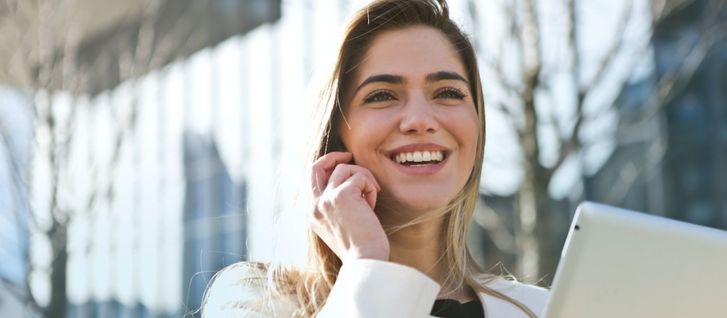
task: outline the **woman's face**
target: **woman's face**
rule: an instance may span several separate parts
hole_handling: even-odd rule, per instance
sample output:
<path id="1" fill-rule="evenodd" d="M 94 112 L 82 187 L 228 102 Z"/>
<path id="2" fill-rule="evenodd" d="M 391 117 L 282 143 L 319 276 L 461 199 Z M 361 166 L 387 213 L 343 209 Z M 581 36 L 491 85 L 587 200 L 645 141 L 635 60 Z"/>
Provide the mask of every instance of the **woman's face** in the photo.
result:
<path id="1" fill-rule="evenodd" d="M 376 37 L 364 57 L 349 87 L 340 130 L 340 135 L 348 151 L 352 152 L 355 163 L 370 170 L 382 188 L 382 197 L 387 198 L 408 209 L 423 211 L 442 208 L 463 188 L 473 168 L 478 141 L 479 123 L 465 69 L 457 52 L 443 33 L 435 28 L 424 26 L 415 26 L 384 32 Z"/>

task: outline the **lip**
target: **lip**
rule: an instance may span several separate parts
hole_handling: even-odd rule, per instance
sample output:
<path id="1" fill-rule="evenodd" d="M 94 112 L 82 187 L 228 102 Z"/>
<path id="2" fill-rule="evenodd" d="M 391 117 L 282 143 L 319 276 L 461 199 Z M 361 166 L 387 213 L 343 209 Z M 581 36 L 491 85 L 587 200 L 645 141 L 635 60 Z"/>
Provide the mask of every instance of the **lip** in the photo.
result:
<path id="1" fill-rule="evenodd" d="M 398 171 L 408 175 L 421 176 L 434 174 L 441 170 L 448 161 L 451 151 L 445 147 L 432 143 L 419 143 L 415 144 L 411 144 L 398 147 L 386 152 L 386 154 L 391 164 L 395 166 Z M 408 166 L 400 164 L 394 160 L 396 155 L 405 152 L 415 152 L 418 151 L 440 151 L 444 153 L 444 159 L 438 163 L 422 165 L 410 165 Z"/>
<path id="2" fill-rule="evenodd" d="M 415 144 L 410 144 L 398 147 L 386 152 L 387 156 L 392 159 L 400 153 L 406 152 L 427 151 L 440 151 L 444 153 L 446 158 L 450 151 L 447 148 L 437 144 L 431 143 L 419 143 Z"/>

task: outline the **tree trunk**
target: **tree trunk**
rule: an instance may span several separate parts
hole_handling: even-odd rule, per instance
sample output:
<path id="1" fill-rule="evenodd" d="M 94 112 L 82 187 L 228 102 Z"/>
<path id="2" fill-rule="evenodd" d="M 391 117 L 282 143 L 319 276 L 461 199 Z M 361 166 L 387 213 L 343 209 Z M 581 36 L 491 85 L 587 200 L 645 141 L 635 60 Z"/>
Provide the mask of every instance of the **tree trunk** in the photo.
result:
<path id="1" fill-rule="evenodd" d="M 550 215 L 551 200 L 548 194 L 549 177 L 546 170 L 539 164 L 538 157 L 531 154 L 525 158 L 523 182 L 517 195 L 517 212 L 520 232 L 518 236 L 518 274 L 522 277 L 529 280 L 540 279 L 543 274 L 542 269 L 549 265 L 542 262 L 543 256 L 548 254 L 548 233 L 547 216 Z"/>
<path id="2" fill-rule="evenodd" d="M 524 81 L 522 96 L 524 115 L 524 126 L 518 135 L 523 153 L 523 180 L 517 195 L 518 227 L 520 231 L 518 235 L 518 274 L 525 279 L 530 280 L 539 279 L 542 256 L 545 252 L 545 225 L 539 216 L 549 214 L 550 199 L 548 195 L 548 189 L 551 173 L 539 163 L 540 151 L 537 127 L 538 123 L 538 116 L 535 105 L 535 91 L 539 84 L 540 62 L 537 38 L 532 38 L 535 34 L 531 34 L 523 38 L 528 39 L 522 47 L 529 47 L 538 52 L 530 57 L 531 60 L 525 62 L 526 68 L 523 75 Z M 530 29 L 537 30 L 537 23 L 534 18 L 533 2 L 529 2 Z"/>
<path id="3" fill-rule="evenodd" d="M 532 278 L 538 275 L 540 252 L 535 232 L 538 217 L 538 213 L 534 186 L 532 180 L 532 169 L 526 168 L 523 182 L 517 196 L 518 226 L 520 232 L 517 236 L 519 258 L 517 264 L 517 270 L 520 277 Z"/>
<path id="4" fill-rule="evenodd" d="M 67 225 L 63 223 L 55 223 L 53 230 L 48 234 L 51 241 L 52 250 L 54 258 L 50 268 L 50 276 L 51 290 L 50 301 L 48 305 L 45 309 L 45 317 L 52 318 L 62 318 L 67 316 L 67 295 L 66 290 L 67 276 L 66 278 L 68 256 L 67 251 Z"/>

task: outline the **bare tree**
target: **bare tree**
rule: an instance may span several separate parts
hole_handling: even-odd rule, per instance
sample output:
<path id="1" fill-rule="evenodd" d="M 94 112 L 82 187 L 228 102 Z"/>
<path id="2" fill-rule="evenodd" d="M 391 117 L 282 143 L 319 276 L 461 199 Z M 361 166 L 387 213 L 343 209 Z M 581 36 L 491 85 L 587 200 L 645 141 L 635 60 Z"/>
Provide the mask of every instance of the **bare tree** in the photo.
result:
<path id="1" fill-rule="evenodd" d="M 505 17 L 505 33 L 497 42 L 498 48 L 494 50 L 480 43 L 479 51 L 487 52 L 483 72 L 492 76 L 505 97 L 488 101 L 489 105 L 504 114 L 517 136 L 521 157 L 522 180 L 515 194 L 516 230 L 514 249 L 506 252 L 518 255 L 517 273 L 529 279 L 538 279 L 553 272 L 555 264 L 558 246 L 549 246 L 558 229 L 549 225 L 548 219 L 559 214 L 556 209 L 561 198 L 555 198 L 549 192 L 556 174 L 570 164 L 576 164 L 581 188 L 587 173 L 583 167 L 583 154 L 595 143 L 616 138 L 616 131 L 606 132 L 596 138 L 584 138 L 585 129 L 600 120 L 605 113 L 615 111 L 614 101 L 628 84 L 634 71 L 650 52 L 652 36 L 648 23 L 655 23 L 671 10 L 678 10 L 692 1 L 668 1 L 640 2 L 624 1 L 621 6 L 611 3 L 610 7 L 617 8 L 619 12 L 606 26 L 598 39 L 582 34 L 590 22 L 583 13 L 606 4 L 571 0 L 554 1 L 512 0 L 498 2 L 501 17 Z M 632 129 L 653 118 L 688 82 L 712 47 L 725 39 L 725 23 L 719 21 L 719 13 L 722 9 L 723 1 L 709 0 L 709 16 L 699 25 L 704 34 L 697 43 L 687 47 L 686 59 L 670 73 L 656 79 L 654 92 L 640 111 L 620 119 L 619 128 Z M 607 44 L 598 55 L 588 51 L 586 40 Z M 478 2 L 470 1 L 469 5 L 473 21 L 477 22 L 482 10 Z M 543 33 L 544 26 L 562 25 L 560 37 Z M 627 188 L 634 178 L 632 174 L 620 180 L 620 189 Z M 557 89 L 563 77 L 570 77 L 570 84 L 567 89 Z M 475 23 L 475 33 L 485 34 L 486 27 L 482 23 Z M 503 223 L 479 222 L 487 228 L 501 227 Z M 656 150 L 652 160 L 659 161 L 664 152 Z M 555 58 L 545 53 L 555 47 L 559 54 Z M 573 105 L 564 117 L 562 104 Z M 546 140 L 543 131 L 551 133 L 557 137 Z M 583 198 L 583 193 L 574 189 L 578 201 Z M 554 152 L 554 159 L 543 159 Z M 495 213 L 490 209 L 483 209 L 489 215 Z M 598 58 L 598 63 L 586 62 Z M 543 17 L 546 11 L 552 13 L 547 17 Z M 489 220 L 493 217 L 479 218 Z"/>
<path id="2" fill-rule="evenodd" d="M 95 223 L 99 209 L 105 211 L 115 199 L 119 180 L 125 178 L 120 172 L 130 150 L 132 164 L 139 168 L 143 154 L 140 143 L 131 144 L 137 132 L 142 82 L 140 78 L 154 69 L 158 70 L 180 58 L 184 58 L 262 23 L 279 19 L 280 5 L 272 5 L 264 12 L 244 4 L 220 3 L 215 1 L 178 0 L 91 1 L 73 0 L 0 0 L 0 35 L 5 45 L 0 46 L 0 82 L 26 90 L 32 97 L 34 128 L 33 166 L 50 173 L 46 180 L 31 183 L 31 226 L 35 242 L 48 243 L 51 255 L 47 264 L 33 264 L 27 272 L 32 272 L 26 285 L 29 306 L 48 317 L 64 316 L 67 311 L 67 297 L 68 229 L 73 220 L 83 219 Z M 85 100 L 120 86 L 131 98 L 127 108 L 114 97 L 111 104 L 97 105 L 110 113 L 111 125 L 98 128 L 110 133 L 110 155 L 95 156 L 94 149 L 84 149 L 91 163 L 89 170 L 80 172 L 92 176 L 90 189 L 82 193 L 74 188 L 72 165 L 78 163 L 71 157 L 79 139 L 75 128 L 84 114 L 79 109 Z M 49 302 L 38 302 L 38 290 L 31 289 L 31 277 L 39 277 L 51 287 Z M 106 247 L 89 240 L 76 251 L 87 255 Z M 132 249 L 140 249 L 142 245 L 139 234 L 130 236 Z M 132 189 L 132 200 L 140 200 L 140 186 Z M 132 220 L 137 226 L 144 220 L 135 213 Z M 69 96 L 70 101 L 58 102 L 58 95 Z M 112 241 L 109 247 L 111 255 L 115 253 L 116 241 Z M 27 180 L 39 180 L 31 175 L 38 170 L 32 168 Z M 132 177 L 138 186 L 142 179 L 139 174 Z M 114 276 L 112 268 L 97 269 Z M 32 195 L 48 192 L 47 198 Z M 141 272 L 134 268 L 132 276 Z"/>
<path id="3" fill-rule="evenodd" d="M 9 62 L 1 65 L 0 78 L 30 93 L 34 125 L 33 165 L 46 166 L 51 175 L 46 184 L 31 184 L 31 195 L 26 203 L 31 207 L 31 231 L 50 244 L 49 264 L 37 264 L 29 262 L 28 273 L 39 273 L 49 279 L 50 293 L 47 304 L 41 304 L 38 300 L 29 275 L 22 294 L 28 306 L 45 317 L 65 317 L 68 310 L 67 289 L 68 227 L 74 217 L 95 217 L 91 212 L 102 199 L 111 202 L 114 197 L 114 176 L 124 144 L 134 132 L 137 114 L 138 94 L 136 79 L 148 70 L 153 53 L 151 48 L 155 34 L 153 20 L 142 18 L 130 48 L 120 51 L 118 70 L 122 78 L 131 79 L 132 95 L 131 110 L 124 114 L 119 114 L 113 130 L 113 148 L 107 173 L 111 176 L 105 184 L 99 184 L 96 177 L 90 192 L 80 194 L 85 203 L 83 211 L 74 209 L 75 202 L 70 202 L 67 194 L 74 190 L 70 186 L 74 177 L 70 172 L 69 155 L 72 150 L 78 118 L 78 98 L 83 92 L 82 88 L 89 80 L 89 70 L 81 68 L 78 55 L 81 38 L 81 31 L 75 15 L 79 8 L 79 3 L 73 0 L 55 1 L 14 1 L 8 0 L 0 5 L 0 15 L 6 19 L 1 32 L 18 46 L 3 48 L 2 56 L 9 57 Z M 160 1 L 151 0 L 141 4 L 141 17 L 155 16 Z M 49 193 L 46 204 L 40 204 L 32 198 L 33 191 L 44 187 Z M 56 105 L 56 92 L 70 93 L 71 99 L 67 105 Z M 17 156 L 10 156 L 15 162 L 12 167 L 18 169 Z M 93 242 L 89 241 L 84 250 L 90 252 Z M 97 166 L 91 173 L 95 175 L 99 173 Z"/>

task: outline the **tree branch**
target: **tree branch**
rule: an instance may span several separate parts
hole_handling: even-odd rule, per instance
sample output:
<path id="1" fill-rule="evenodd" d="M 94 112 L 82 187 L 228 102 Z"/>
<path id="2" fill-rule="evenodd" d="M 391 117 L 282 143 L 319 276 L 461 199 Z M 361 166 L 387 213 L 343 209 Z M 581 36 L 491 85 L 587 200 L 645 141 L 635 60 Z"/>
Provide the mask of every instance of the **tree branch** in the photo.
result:
<path id="1" fill-rule="evenodd" d="M 653 12 L 654 22 L 659 21 L 663 19 L 673 13 L 683 9 L 695 2 L 695 0 L 654 0 L 652 5 L 654 9 Z"/>
<path id="2" fill-rule="evenodd" d="M 21 170 L 19 157 L 9 139 L 9 132 L 4 124 L 0 121 L 0 145 L 6 149 L 8 156 L 8 167 L 12 182 L 11 189 L 15 189 L 17 200 L 13 200 L 14 203 L 12 209 L 15 215 L 15 220 L 17 232 L 17 238 L 20 245 L 25 241 L 30 239 L 27 235 L 29 232 L 27 225 L 24 221 L 30 219 L 36 221 L 30 214 L 30 207 L 26 180 L 21 175 Z M 28 249 L 21 249 L 22 253 L 21 257 L 26 260 L 30 259 Z M 25 218 L 20 214 L 24 212 L 29 214 Z M 31 304 L 37 307 L 34 299 L 32 299 Z M 26 229 L 27 233 L 23 233 L 23 229 Z M 27 291 L 30 295 L 30 290 Z"/>
<path id="3" fill-rule="evenodd" d="M 514 115 L 511 111 L 505 104 L 501 102 L 497 102 L 493 107 L 499 111 L 504 113 L 510 123 L 514 125 L 515 127 L 515 120 Z"/>
<path id="4" fill-rule="evenodd" d="M 511 83 L 509 79 L 505 76 L 505 72 L 503 68 L 503 64 L 502 56 L 504 56 L 504 48 L 501 44 L 499 57 L 485 60 L 485 64 L 489 70 L 491 70 L 497 79 L 499 84 L 505 89 L 508 95 L 513 94 L 520 95 L 520 89 L 515 84 Z"/>
<path id="5" fill-rule="evenodd" d="M 568 134 L 562 134 L 558 158 L 551 172 L 554 173 L 565 161 L 570 155 L 579 149 L 580 145 L 579 132 L 586 119 L 589 118 L 584 112 L 585 101 L 597 85 L 603 81 L 607 70 L 611 67 L 624 45 L 624 31 L 633 13 L 632 3 L 628 2 L 621 15 L 617 25 L 618 29 L 615 31 L 611 45 L 602 59 L 594 76 L 587 85 L 581 87 L 580 78 L 580 57 L 578 51 L 578 40 L 576 30 L 577 23 L 575 1 L 569 0 L 567 5 L 569 44 L 568 44 L 572 53 L 572 62 L 573 68 L 572 72 L 574 89 L 576 90 L 576 100 L 575 123 Z"/>
<path id="6" fill-rule="evenodd" d="M 0 277 L 0 285 L 3 285 L 3 289 L 7 291 L 20 302 L 25 304 L 35 311 L 33 314 L 41 313 L 41 309 L 30 290 L 25 288 L 21 291 L 19 287 L 13 283 L 9 281 L 4 277 Z M 35 315 L 26 315 L 31 317 L 35 317 Z M 23 295 L 24 292 L 28 295 Z"/>
<path id="7" fill-rule="evenodd" d="M 490 72 L 496 77 L 497 81 L 502 87 L 508 97 L 516 96 L 520 97 L 520 88 L 509 80 L 505 74 L 504 66 L 505 49 L 505 44 L 511 39 L 515 39 L 516 43 L 520 45 L 519 41 L 520 37 L 520 29 L 514 20 L 516 13 L 515 8 L 513 3 L 505 4 L 498 2 L 502 8 L 503 12 L 507 12 L 503 16 L 506 20 L 509 39 L 504 39 L 498 43 L 498 52 L 495 58 L 485 59 L 485 65 Z M 496 107 L 510 118 L 512 122 L 517 122 L 516 114 L 505 105 L 500 103 Z"/>
<path id="8" fill-rule="evenodd" d="M 639 177 L 645 173 L 647 167 L 653 167 L 662 161 L 666 154 L 667 147 L 657 142 L 651 145 L 647 152 L 649 162 L 645 162 L 640 165 L 635 164 L 633 161 L 630 161 L 620 170 L 617 181 L 611 186 L 609 191 L 606 196 L 605 202 L 616 205 L 621 205 L 631 191 Z M 636 168 L 639 166 L 642 168 Z"/>
<path id="9" fill-rule="evenodd" d="M 573 126 L 568 134 L 561 134 L 561 141 L 559 149 L 559 154 L 555 164 L 548 172 L 550 178 L 554 174 L 571 154 L 578 149 L 579 144 L 578 133 L 583 123 L 583 118 L 581 115 L 583 111 L 585 97 L 584 92 L 580 88 L 580 71 L 581 67 L 580 56 L 578 49 L 578 43 L 576 5 L 574 0 L 568 0 L 566 7 L 568 25 L 568 44 L 571 54 L 571 73 L 573 89 L 576 93 L 576 99 L 575 122 Z"/>
<path id="10" fill-rule="evenodd" d="M 520 136 L 521 141 L 526 157 L 530 157 L 537 162 L 539 155 L 539 150 L 537 130 L 538 114 L 535 108 L 535 91 L 539 84 L 539 78 L 541 66 L 540 29 L 535 6 L 532 0 L 525 0 L 525 15 L 521 32 L 523 60 L 522 62 L 523 68 L 523 79 L 522 96 L 525 118 L 525 126 Z"/>
<path id="11" fill-rule="evenodd" d="M 633 13 L 632 2 L 628 0 L 626 6 L 617 22 L 617 29 L 614 34 L 612 44 L 600 62 L 598 69 L 591 81 L 587 85 L 580 89 L 586 97 L 587 97 L 596 85 L 602 82 L 606 72 L 614 62 L 624 44 L 624 32 Z"/>
<path id="12" fill-rule="evenodd" d="M 502 251 L 512 253 L 516 250 L 515 245 L 515 238 L 511 233 L 507 231 L 507 227 L 497 212 L 481 200 L 478 208 L 473 215 L 473 221 L 485 230 L 490 237 L 497 248 Z"/>
<path id="13" fill-rule="evenodd" d="M 650 119 L 663 109 L 674 97 L 681 93 L 699 69 L 700 66 L 713 47 L 727 38 L 727 23 L 718 23 L 704 32 L 700 40 L 685 57 L 680 66 L 671 70 L 662 76 L 658 81 L 655 89 L 656 93 L 651 95 L 644 104 L 643 111 L 624 115 L 623 122 L 630 124 L 635 124 L 642 121 Z"/>
<path id="14" fill-rule="evenodd" d="M 521 31 L 523 47 L 524 82 L 526 86 L 533 88 L 537 87 L 541 66 L 542 54 L 540 44 L 540 34 L 539 21 L 533 0 L 525 0 L 525 16 L 523 20 L 523 25 Z"/>

